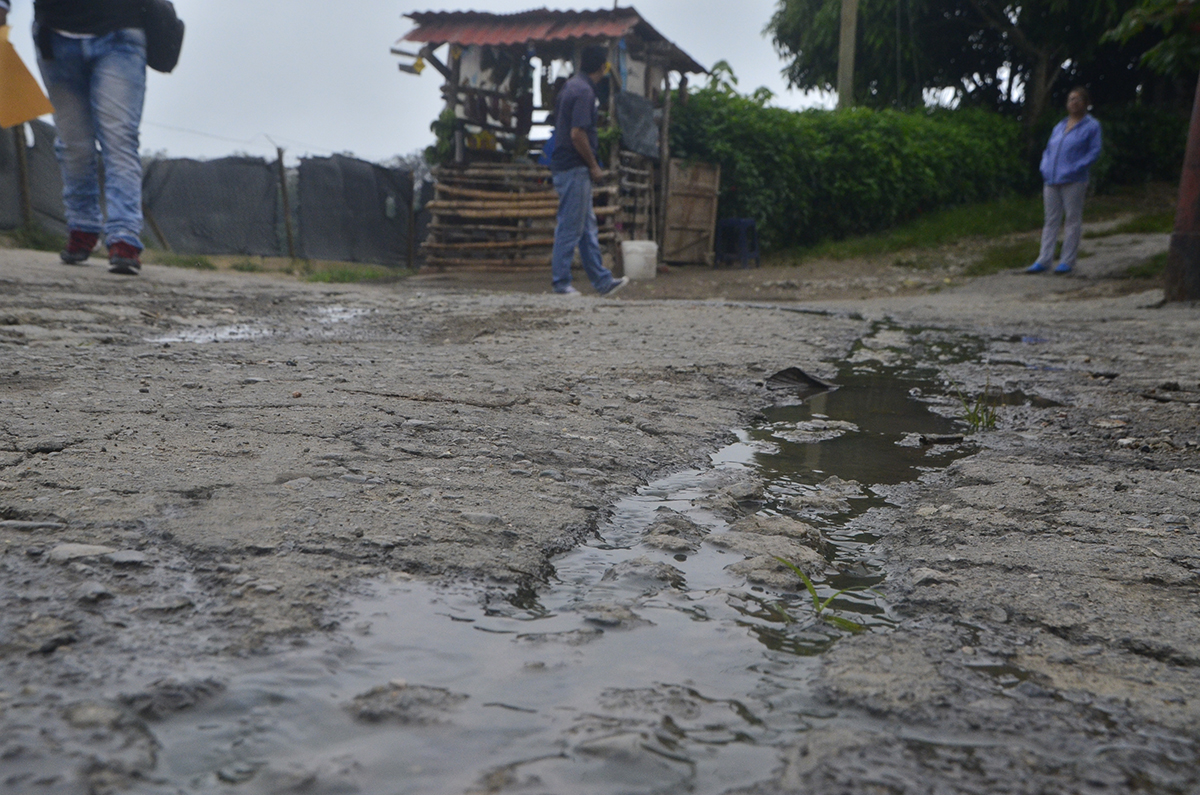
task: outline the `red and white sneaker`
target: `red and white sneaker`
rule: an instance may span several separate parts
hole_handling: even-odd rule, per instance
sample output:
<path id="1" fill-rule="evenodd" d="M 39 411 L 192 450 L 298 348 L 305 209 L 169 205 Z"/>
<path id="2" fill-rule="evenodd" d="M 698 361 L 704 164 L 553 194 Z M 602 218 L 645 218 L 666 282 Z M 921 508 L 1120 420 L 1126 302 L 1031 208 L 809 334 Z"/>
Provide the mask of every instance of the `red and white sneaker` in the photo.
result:
<path id="1" fill-rule="evenodd" d="M 67 248 L 60 252 L 60 257 L 63 263 L 75 265 L 83 263 L 88 259 L 98 240 L 98 234 L 76 230 L 70 230 Z"/>
<path id="2" fill-rule="evenodd" d="M 130 275 L 137 275 L 140 271 L 140 250 L 128 243 L 121 241 L 117 241 L 108 246 L 110 267 L 109 272 L 117 274 Z"/>

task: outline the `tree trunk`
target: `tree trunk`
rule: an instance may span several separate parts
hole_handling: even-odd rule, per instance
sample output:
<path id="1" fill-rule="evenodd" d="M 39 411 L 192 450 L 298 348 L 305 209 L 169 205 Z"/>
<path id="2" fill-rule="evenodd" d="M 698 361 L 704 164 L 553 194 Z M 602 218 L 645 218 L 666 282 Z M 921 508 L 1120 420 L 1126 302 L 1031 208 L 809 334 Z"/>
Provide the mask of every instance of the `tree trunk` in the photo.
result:
<path id="1" fill-rule="evenodd" d="M 858 11 L 858 0 L 842 0 L 837 83 L 838 102 L 836 107 L 841 108 L 854 107 L 854 79 L 856 48 L 856 34 Z"/>

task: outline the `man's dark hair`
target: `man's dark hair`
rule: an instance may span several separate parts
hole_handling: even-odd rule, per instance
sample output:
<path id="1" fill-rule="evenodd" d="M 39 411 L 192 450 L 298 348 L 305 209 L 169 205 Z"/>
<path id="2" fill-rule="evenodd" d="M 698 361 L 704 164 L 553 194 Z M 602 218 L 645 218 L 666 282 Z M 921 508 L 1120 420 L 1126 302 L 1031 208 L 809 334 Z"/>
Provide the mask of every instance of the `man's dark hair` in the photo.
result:
<path id="1" fill-rule="evenodd" d="M 607 53 L 606 49 L 600 46 L 593 45 L 583 48 L 580 60 L 580 69 L 583 74 L 592 74 L 602 70 L 607 62 Z"/>

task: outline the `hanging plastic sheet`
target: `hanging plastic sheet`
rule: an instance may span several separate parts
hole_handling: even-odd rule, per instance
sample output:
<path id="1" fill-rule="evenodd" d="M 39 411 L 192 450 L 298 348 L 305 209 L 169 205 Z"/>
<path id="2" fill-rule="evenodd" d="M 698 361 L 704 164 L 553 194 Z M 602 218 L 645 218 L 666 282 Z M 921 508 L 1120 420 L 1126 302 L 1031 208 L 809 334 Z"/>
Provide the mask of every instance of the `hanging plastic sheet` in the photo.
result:
<path id="1" fill-rule="evenodd" d="M 7 128 L 29 121 L 53 112 L 52 105 L 9 41 L 10 26 L 0 26 L 0 127 Z"/>

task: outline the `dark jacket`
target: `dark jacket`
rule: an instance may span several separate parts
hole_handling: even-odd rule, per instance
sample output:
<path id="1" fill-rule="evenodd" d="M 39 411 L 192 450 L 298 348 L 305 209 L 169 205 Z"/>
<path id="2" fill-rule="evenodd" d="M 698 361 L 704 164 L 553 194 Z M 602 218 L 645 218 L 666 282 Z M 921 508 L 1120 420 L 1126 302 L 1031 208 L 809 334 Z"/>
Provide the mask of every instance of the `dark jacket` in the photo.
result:
<path id="1" fill-rule="evenodd" d="M 34 0 L 35 21 L 41 27 L 73 33 L 103 35 L 122 28 L 142 28 L 141 13 L 142 0 Z"/>

